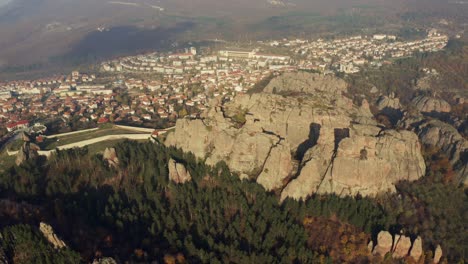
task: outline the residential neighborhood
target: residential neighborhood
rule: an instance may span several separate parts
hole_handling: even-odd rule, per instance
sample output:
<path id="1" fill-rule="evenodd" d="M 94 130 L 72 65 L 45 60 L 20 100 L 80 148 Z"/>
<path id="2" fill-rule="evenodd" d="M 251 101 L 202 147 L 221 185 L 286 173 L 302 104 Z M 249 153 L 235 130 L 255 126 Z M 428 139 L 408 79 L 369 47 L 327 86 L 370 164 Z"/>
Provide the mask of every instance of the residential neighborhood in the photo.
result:
<path id="1" fill-rule="evenodd" d="M 55 76 L 34 80 L 0 82 L 0 126 L 9 131 L 19 129 L 27 123 L 45 122 L 58 119 L 62 121 L 61 131 L 90 128 L 107 122 L 155 128 L 165 128 L 173 125 L 178 118 L 185 117 L 196 118 L 206 107 L 211 98 L 222 96 L 226 100 L 232 99 L 236 94 L 245 93 L 261 81 L 285 71 L 311 70 L 325 74 L 333 74 L 339 72 L 350 74 L 357 72 L 363 67 L 378 67 L 394 59 L 409 56 L 416 52 L 431 52 L 440 50 L 446 46 L 449 37 L 440 34 L 435 30 L 429 30 L 426 38 L 413 41 L 402 41 L 393 35 L 380 34 L 369 36 L 355 36 L 330 40 L 287 39 L 256 42 L 254 48 L 233 48 L 227 45 L 218 49 L 204 49 L 191 47 L 175 52 L 154 52 L 147 54 L 124 57 L 101 63 L 98 71 L 85 73 L 74 71 L 65 76 Z"/>

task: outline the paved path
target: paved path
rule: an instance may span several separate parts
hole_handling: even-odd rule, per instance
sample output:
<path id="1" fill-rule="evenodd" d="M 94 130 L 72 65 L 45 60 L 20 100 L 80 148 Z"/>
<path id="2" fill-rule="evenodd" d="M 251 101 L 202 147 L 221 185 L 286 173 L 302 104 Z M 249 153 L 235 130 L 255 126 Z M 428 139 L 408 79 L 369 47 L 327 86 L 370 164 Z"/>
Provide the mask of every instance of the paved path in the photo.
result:
<path id="1" fill-rule="evenodd" d="M 47 138 L 58 138 L 67 136 L 76 134 L 80 134 L 82 133 L 95 131 L 99 129 L 100 128 L 91 128 L 93 129 L 89 129 L 76 131 L 53 135 L 45 136 Z"/>
<path id="2" fill-rule="evenodd" d="M 82 141 L 61 146 L 58 146 L 57 149 L 62 150 L 76 148 L 81 148 L 90 145 L 98 143 L 103 141 L 116 140 L 124 139 L 137 140 L 146 140 L 150 139 L 151 135 L 152 134 L 122 134 L 118 135 L 109 135 L 96 138 Z M 39 154 L 42 155 L 49 157 L 55 150 L 48 150 L 43 151 L 38 151 Z M 17 155 L 18 151 L 9 151 L 8 149 L 7 154 L 10 156 Z"/>
<path id="3" fill-rule="evenodd" d="M 116 125 L 115 127 L 128 130 L 146 133 L 144 134 L 128 134 L 108 135 L 92 139 L 85 140 L 69 144 L 58 146 L 57 149 L 62 150 L 76 148 L 81 148 L 90 145 L 98 143 L 104 141 L 125 139 L 136 140 L 146 140 L 150 139 L 155 129 Z M 53 135 L 47 136 L 50 138 L 62 137 L 65 136 L 82 133 L 94 131 L 100 128 L 92 128 L 94 129 L 89 129 L 71 132 Z M 49 157 L 56 150 L 43 150 L 37 152 L 40 154 Z M 176 127 L 170 127 L 170 128 L 158 130 L 159 135 L 163 135 L 170 130 Z M 17 155 L 18 151 L 11 151 L 7 150 L 7 154 L 10 156 Z"/>

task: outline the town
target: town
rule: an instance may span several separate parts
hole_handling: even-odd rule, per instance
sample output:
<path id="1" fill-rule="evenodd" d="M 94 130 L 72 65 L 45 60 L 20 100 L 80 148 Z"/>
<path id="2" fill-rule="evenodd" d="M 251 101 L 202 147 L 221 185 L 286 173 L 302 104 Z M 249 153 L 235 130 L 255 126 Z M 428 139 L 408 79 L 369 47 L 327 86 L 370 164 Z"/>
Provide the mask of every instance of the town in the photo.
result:
<path id="1" fill-rule="evenodd" d="M 197 118 L 202 111 L 206 109 L 208 101 L 212 98 L 221 96 L 226 100 L 230 100 L 238 93 L 246 93 L 260 82 L 285 71 L 307 70 L 329 74 L 341 73 L 350 74 L 358 72 L 364 67 L 378 67 L 395 59 L 411 55 L 416 52 L 434 52 L 442 49 L 447 45 L 448 37 L 430 29 L 426 38 L 412 41 L 402 41 L 393 35 L 380 34 L 369 36 L 355 36 L 330 40 L 318 39 L 313 41 L 302 39 L 287 39 L 255 42 L 249 46 L 232 48 L 229 42 L 219 48 L 191 47 L 171 53 L 155 52 L 141 55 L 124 57 L 101 63 L 98 71 L 83 73 L 75 71 L 66 76 L 57 76 L 27 81 L 15 81 L 0 83 L 0 127 L 5 134 L 37 123 L 48 124 L 48 131 L 57 133 L 92 128 L 104 123 L 111 123 L 151 128 L 165 128 L 173 126 L 179 117 Z"/>

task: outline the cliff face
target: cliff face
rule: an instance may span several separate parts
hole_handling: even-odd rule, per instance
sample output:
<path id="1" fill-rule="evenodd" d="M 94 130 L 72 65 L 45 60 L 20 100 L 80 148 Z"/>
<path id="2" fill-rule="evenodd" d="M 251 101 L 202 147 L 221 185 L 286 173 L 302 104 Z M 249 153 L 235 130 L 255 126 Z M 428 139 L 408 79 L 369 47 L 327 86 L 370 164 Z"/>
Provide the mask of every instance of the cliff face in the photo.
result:
<path id="1" fill-rule="evenodd" d="M 413 132 L 381 131 L 373 119 L 366 101 L 360 106 L 355 105 L 342 94 L 346 91 L 346 84 L 341 80 L 332 77 L 306 73 L 288 73 L 272 80 L 262 93 L 237 96 L 233 101 L 223 104 L 215 102 L 200 120 L 178 120 L 174 134 L 169 134 L 166 143 L 192 152 L 198 157 L 206 159 L 208 164 L 215 164 L 219 161 L 225 161 L 232 170 L 239 173 L 241 177 L 254 179 L 268 190 L 281 191 L 282 199 L 289 197 L 300 199 L 316 192 L 325 193 L 374 195 L 380 192 L 394 189 L 394 183 L 403 179 L 414 180 L 419 178 L 426 172 L 417 137 Z"/>
<path id="2" fill-rule="evenodd" d="M 419 136 L 421 143 L 428 147 L 430 147 L 438 149 L 447 156 L 455 171 L 458 181 L 462 183 L 466 186 L 468 185 L 468 142 L 453 126 L 438 120 L 427 120 L 425 121 L 413 124 L 413 128 Z"/>

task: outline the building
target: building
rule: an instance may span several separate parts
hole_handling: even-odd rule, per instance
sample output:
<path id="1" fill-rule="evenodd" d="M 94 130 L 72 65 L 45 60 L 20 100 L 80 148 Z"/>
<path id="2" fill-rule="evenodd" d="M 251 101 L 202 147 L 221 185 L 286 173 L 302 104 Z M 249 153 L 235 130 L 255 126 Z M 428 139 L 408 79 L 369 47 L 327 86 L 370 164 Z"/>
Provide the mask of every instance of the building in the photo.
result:
<path id="1" fill-rule="evenodd" d="M 219 55 L 224 57 L 233 58 L 241 58 L 245 59 L 248 58 L 252 58 L 255 54 L 255 52 L 254 51 L 244 50 L 221 50 L 220 52 L 219 50 Z"/>
<path id="2" fill-rule="evenodd" d="M 16 130 L 20 129 L 24 129 L 29 127 L 29 121 L 25 120 L 21 120 L 21 121 L 16 122 L 8 124 L 7 123 L 7 128 L 8 132 L 16 131 Z"/>

